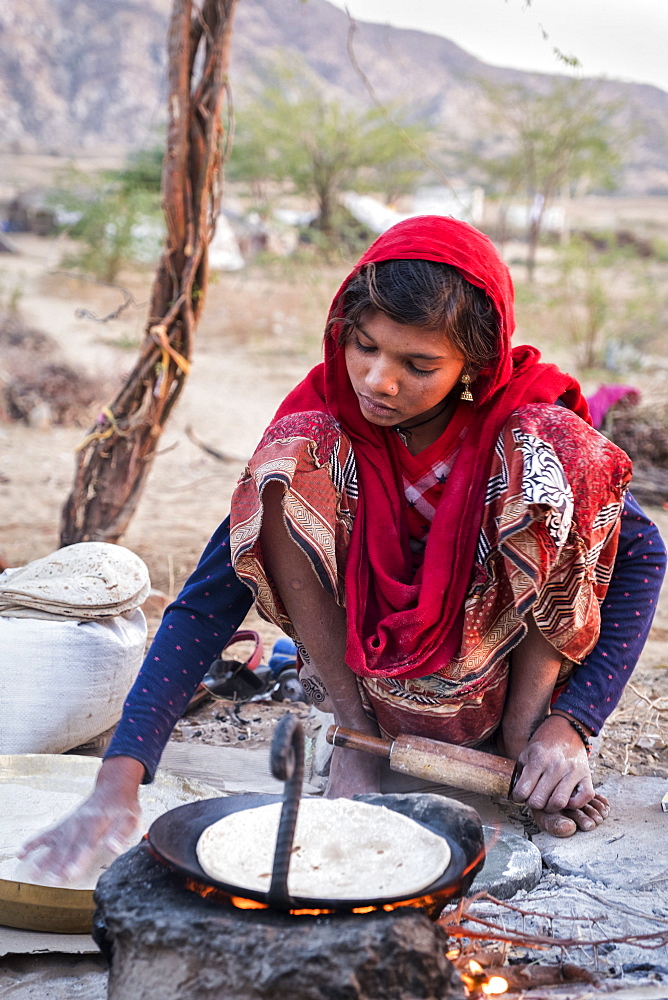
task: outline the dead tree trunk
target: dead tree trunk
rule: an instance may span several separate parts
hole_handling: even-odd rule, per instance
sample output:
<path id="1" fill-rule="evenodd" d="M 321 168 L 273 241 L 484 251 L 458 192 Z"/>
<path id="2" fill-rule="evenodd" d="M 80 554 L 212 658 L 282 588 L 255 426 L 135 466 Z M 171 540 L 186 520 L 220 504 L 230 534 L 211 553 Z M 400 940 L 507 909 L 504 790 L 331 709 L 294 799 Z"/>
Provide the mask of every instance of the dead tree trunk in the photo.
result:
<path id="1" fill-rule="evenodd" d="M 233 13 L 237 0 L 174 0 L 168 39 L 169 80 L 167 145 L 163 167 L 163 204 L 167 227 L 167 243 L 154 280 L 145 335 L 138 361 L 114 400 L 104 408 L 79 450 L 74 485 L 62 511 L 60 545 L 83 541 L 118 541 L 126 529 L 142 493 L 162 431 L 189 372 L 193 336 L 203 306 L 208 276 L 208 247 L 219 211 L 222 182 L 223 141 L 222 108 L 227 89 L 226 79 Z"/>

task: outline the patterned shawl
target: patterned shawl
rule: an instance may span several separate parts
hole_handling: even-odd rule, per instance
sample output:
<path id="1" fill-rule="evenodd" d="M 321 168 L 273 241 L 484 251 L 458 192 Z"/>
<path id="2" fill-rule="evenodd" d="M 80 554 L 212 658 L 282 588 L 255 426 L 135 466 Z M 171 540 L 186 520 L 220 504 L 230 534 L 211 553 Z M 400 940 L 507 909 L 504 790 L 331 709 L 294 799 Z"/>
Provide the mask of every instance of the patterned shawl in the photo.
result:
<path id="1" fill-rule="evenodd" d="M 499 323 L 498 357 L 475 378 L 473 411 L 468 430 L 449 475 L 429 533 L 421 572 L 413 573 L 401 476 L 387 435 L 394 432 L 366 421 L 348 378 L 343 349 L 337 345 L 338 327 L 334 322 L 325 337 L 324 360 L 285 399 L 273 420 L 297 412 L 319 411 L 333 415 L 353 442 L 361 492 L 346 567 L 346 601 L 348 616 L 347 663 L 358 675 L 417 677 L 433 673 L 456 654 L 461 642 L 464 602 L 470 585 L 493 452 L 502 429 L 514 411 L 527 403 L 553 403 L 558 399 L 590 424 L 586 402 L 576 381 L 553 365 L 540 363 L 540 354 L 533 346 L 510 347 L 514 325 L 512 281 L 508 270 L 489 238 L 472 227 L 451 217 L 425 216 L 402 221 L 377 239 L 344 282 L 333 300 L 329 318 L 340 315 L 348 282 L 365 264 L 393 259 L 426 259 L 454 266 L 466 280 L 483 289 L 495 305 Z"/>

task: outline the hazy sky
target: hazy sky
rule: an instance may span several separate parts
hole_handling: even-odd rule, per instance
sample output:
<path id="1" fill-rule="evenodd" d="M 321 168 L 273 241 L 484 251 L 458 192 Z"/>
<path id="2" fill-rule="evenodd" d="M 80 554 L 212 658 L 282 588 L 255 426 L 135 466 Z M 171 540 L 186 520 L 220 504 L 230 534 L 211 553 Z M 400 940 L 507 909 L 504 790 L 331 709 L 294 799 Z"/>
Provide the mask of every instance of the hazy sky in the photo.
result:
<path id="1" fill-rule="evenodd" d="M 340 8 L 348 7 L 352 15 L 359 19 L 418 29 L 445 36 L 485 62 L 520 69 L 561 72 L 566 68 L 553 55 L 555 45 L 566 55 L 574 55 L 581 61 L 583 74 L 654 84 L 668 91 L 668 0 L 533 0 L 528 6 L 525 0 L 329 0 Z M 550 36 L 544 40 L 543 30 Z"/>

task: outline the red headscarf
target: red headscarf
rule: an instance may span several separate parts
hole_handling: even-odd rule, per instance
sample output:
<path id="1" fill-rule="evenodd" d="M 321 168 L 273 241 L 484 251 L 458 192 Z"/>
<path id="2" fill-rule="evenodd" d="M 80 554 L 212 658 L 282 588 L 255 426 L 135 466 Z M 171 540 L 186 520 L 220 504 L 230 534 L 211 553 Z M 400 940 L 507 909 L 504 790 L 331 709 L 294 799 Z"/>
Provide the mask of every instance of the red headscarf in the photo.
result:
<path id="1" fill-rule="evenodd" d="M 357 464 L 360 492 L 346 569 L 346 596 L 348 629 L 346 661 L 360 675 L 415 677 L 431 674 L 448 663 L 457 653 L 461 640 L 464 601 L 470 584 L 493 452 L 503 426 L 518 407 L 535 402 L 553 403 L 559 399 L 590 423 L 587 405 L 576 381 L 553 365 L 540 363 L 540 352 L 529 346 L 510 348 L 514 324 L 512 279 L 490 239 L 471 226 L 449 217 L 425 216 L 401 221 L 376 240 L 343 283 L 333 301 L 329 318 L 339 316 L 347 284 L 365 264 L 393 259 L 425 259 L 454 266 L 466 280 L 484 290 L 496 307 L 500 330 L 498 358 L 475 379 L 472 419 L 444 488 L 428 537 L 422 569 L 414 577 L 408 540 L 401 475 L 388 446 L 390 430 L 369 423 L 362 414 L 347 374 L 344 350 L 337 344 L 337 324 L 330 327 L 325 339 L 325 360 L 285 399 L 276 416 L 319 409 L 334 416 L 351 439 Z"/>

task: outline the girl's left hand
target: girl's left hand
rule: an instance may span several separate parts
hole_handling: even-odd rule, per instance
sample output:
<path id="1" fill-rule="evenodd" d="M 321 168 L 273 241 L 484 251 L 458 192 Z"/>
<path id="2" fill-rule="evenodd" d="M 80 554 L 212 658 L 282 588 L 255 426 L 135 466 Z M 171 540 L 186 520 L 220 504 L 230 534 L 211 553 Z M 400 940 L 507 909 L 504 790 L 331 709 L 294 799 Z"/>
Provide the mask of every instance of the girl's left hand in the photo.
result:
<path id="1" fill-rule="evenodd" d="M 552 835 L 561 837 L 570 836 L 578 829 L 585 831 L 592 830 L 606 818 L 609 812 L 608 801 L 594 791 L 586 751 L 580 737 L 563 716 L 552 714 L 544 721 L 516 758 L 523 768 L 512 794 L 513 800 L 531 806 L 536 823 Z"/>

